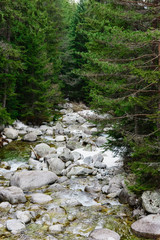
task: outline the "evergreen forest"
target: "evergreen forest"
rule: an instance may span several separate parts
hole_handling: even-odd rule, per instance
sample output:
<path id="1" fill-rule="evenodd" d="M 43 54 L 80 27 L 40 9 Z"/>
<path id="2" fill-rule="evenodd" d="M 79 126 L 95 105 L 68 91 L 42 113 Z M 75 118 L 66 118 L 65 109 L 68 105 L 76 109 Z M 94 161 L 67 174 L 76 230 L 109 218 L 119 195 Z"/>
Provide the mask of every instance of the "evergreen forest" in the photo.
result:
<path id="1" fill-rule="evenodd" d="M 145 190 L 159 187 L 160 174 L 160 4 L 158 0 L 81 0 L 77 2 L 70 0 L 0 0 L 0 124 L 10 124 L 16 119 L 35 124 L 39 124 L 43 122 L 56 120 L 58 104 L 68 98 L 72 101 L 83 102 L 99 113 L 108 113 L 109 117 L 98 124 L 108 129 L 109 140 L 106 141 L 105 148 L 110 149 L 123 157 L 126 171 L 133 172 L 136 176 L 136 183 L 129 188 L 138 193 Z"/>

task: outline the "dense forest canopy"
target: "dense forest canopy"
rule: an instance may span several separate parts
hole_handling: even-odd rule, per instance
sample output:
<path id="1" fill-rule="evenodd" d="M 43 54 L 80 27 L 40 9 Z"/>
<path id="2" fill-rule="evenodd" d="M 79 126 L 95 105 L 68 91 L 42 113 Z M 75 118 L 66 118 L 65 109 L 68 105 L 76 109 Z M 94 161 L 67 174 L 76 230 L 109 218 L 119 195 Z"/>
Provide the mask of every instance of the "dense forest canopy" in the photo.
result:
<path id="1" fill-rule="evenodd" d="M 102 122 L 101 126 L 109 126 L 108 133 L 110 137 L 105 146 L 122 155 L 125 161 L 127 170 L 135 172 L 137 176 L 137 186 L 132 189 L 139 191 L 158 186 L 160 179 L 159 173 L 160 169 L 160 78 L 160 4 L 158 0 L 106 0 L 81 0 L 77 2 L 64 0 L 40 0 L 22 1 L 1 0 L 0 6 L 0 123 L 7 124 L 18 118 L 26 122 L 39 123 L 55 119 L 55 108 L 66 96 L 75 101 L 83 101 L 92 107 L 97 111 L 110 114 L 110 118 Z"/>

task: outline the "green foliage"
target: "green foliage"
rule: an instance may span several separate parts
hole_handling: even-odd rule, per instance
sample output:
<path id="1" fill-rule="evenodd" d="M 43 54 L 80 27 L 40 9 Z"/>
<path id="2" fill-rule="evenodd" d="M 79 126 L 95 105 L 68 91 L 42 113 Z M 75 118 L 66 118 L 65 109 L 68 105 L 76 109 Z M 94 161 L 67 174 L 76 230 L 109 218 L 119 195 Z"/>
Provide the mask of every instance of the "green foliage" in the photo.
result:
<path id="1" fill-rule="evenodd" d="M 0 107 L 0 124 L 11 124 L 12 122 L 11 118 L 9 114 L 6 110 L 5 108 Z"/>
<path id="2" fill-rule="evenodd" d="M 81 26 L 81 30 L 86 36 L 88 40 L 85 45 L 88 51 L 80 53 L 84 63 L 79 74 L 88 78 L 90 91 L 91 103 L 93 107 L 103 113 L 108 112 L 111 118 L 102 123 L 112 128 L 106 133 L 110 136 L 105 148 L 109 148 L 120 154 L 126 159 L 125 164 L 131 163 L 131 169 L 137 176 L 137 186 L 142 185 L 144 189 L 149 188 L 154 185 L 157 186 L 159 171 L 151 167 L 151 163 L 155 161 L 159 164 L 160 147 L 159 140 L 159 85 L 160 73 L 158 63 L 158 42 L 160 38 L 160 33 L 158 27 L 152 26 L 158 13 L 155 8 L 155 16 L 152 12 L 152 7 L 145 7 L 143 1 L 141 6 L 133 3 L 123 4 L 119 1 L 112 0 L 107 2 L 99 1 L 88 1 L 87 13 Z M 146 162 L 146 168 L 144 168 L 144 162 Z"/>
<path id="3" fill-rule="evenodd" d="M 58 101 L 61 101 L 61 94 L 58 86 L 57 88 L 58 76 L 61 68 L 60 51 L 61 38 L 64 26 L 61 13 L 62 5 L 65 1 L 52 1 L 48 0 L 44 2 L 40 0 L 36 1 L 32 0 L 30 1 L 22 0 L 14 1 L 8 0 L 0 2 L 0 61 L 0 82 L 2 87 L 0 89 L 0 103 L 11 116 L 13 118 L 17 118 L 38 123 L 49 120 L 53 113 L 54 108 Z"/>

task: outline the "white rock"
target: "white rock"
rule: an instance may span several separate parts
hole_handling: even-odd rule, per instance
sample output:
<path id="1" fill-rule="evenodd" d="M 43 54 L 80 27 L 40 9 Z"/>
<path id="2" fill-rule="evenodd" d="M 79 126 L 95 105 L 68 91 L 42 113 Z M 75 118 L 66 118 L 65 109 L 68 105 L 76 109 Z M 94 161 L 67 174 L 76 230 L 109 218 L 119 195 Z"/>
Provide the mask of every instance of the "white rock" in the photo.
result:
<path id="1" fill-rule="evenodd" d="M 56 224 L 49 227 L 49 232 L 53 234 L 61 233 L 63 229 L 63 225 L 61 224 Z"/>
<path id="2" fill-rule="evenodd" d="M 23 136 L 23 141 L 33 142 L 37 140 L 37 136 L 36 132 L 29 132 L 31 133 L 27 133 L 27 134 Z"/>
<path id="3" fill-rule="evenodd" d="M 48 171 L 40 171 L 36 170 L 34 171 L 25 171 L 17 172 L 11 177 L 10 184 L 13 186 L 17 186 L 24 190 L 28 190 L 36 188 L 39 188 L 46 185 L 54 183 L 57 179 L 58 178 L 56 174 L 52 172 Z"/>
<path id="4" fill-rule="evenodd" d="M 31 213 L 28 211 L 18 211 L 16 212 L 16 216 L 21 222 L 25 223 L 29 223 L 31 221 L 32 217 Z"/>
<path id="5" fill-rule="evenodd" d="M 8 138 L 13 140 L 18 138 L 18 131 L 12 128 L 5 128 L 4 131 L 5 136 Z"/>
<path id="6" fill-rule="evenodd" d="M 48 164 L 49 168 L 49 170 L 57 174 L 58 175 L 62 175 L 62 170 L 65 169 L 65 165 L 64 163 L 60 158 L 56 157 L 54 158 L 50 158 L 46 160 Z"/>
<path id="7" fill-rule="evenodd" d="M 0 201 L 7 201 L 11 203 L 12 204 L 23 202 L 26 202 L 26 199 L 24 194 L 21 188 L 14 186 L 10 186 L 12 187 L 0 187 Z"/>
<path id="8" fill-rule="evenodd" d="M 4 202 L 0 203 L 0 209 L 4 209 L 7 210 L 5 209 L 10 210 L 11 208 L 11 204 L 8 202 Z"/>
<path id="9" fill-rule="evenodd" d="M 20 233 L 25 230 L 25 225 L 19 220 L 14 219 L 10 220 L 7 220 L 6 224 L 7 230 L 8 230 L 12 232 L 12 234 L 16 234 Z"/>
<path id="10" fill-rule="evenodd" d="M 64 142 L 66 139 L 66 137 L 62 135 L 58 135 L 57 137 L 56 135 L 55 141 L 58 142 Z"/>
<path id="11" fill-rule="evenodd" d="M 31 202 L 39 204 L 45 204 L 51 201 L 52 199 L 53 198 L 48 195 L 40 193 L 35 193 L 30 195 L 31 197 Z"/>
<path id="12" fill-rule="evenodd" d="M 50 146 L 44 143 L 39 143 L 41 144 L 36 145 L 34 149 L 36 152 L 40 157 L 44 157 L 49 154 L 51 150 Z"/>
<path id="13" fill-rule="evenodd" d="M 160 215 L 157 215 L 151 214 L 133 223 L 131 226 L 132 231 L 138 236 L 141 237 L 158 239 L 160 236 Z"/>
<path id="14" fill-rule="evenodd" d="M 144 210 L 150 213 L 155 213 L 153 214 L 160 213 L 160 191 L 145 191 L 142 195 L 142 203 Z"/>
<path id="15" fill-rule="evenodd" d="M 120 240 L 120 236 L 115 232 L 108 229 L 103 228 L 105 229 L 97 229 L 92 232 L 91 233 L 89 236 L 91 240 Z"/>

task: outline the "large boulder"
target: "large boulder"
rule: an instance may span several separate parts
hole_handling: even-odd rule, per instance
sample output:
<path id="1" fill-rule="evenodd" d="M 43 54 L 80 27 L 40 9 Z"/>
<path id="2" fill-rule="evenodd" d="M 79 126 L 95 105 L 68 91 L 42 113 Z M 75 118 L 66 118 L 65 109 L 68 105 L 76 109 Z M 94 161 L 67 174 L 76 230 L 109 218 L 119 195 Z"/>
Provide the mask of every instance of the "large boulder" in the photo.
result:
<path id="1" fill-rule="evenodd" d="M 26 202 L 26 200 L 25 196 L 23 192 L 20 188 L 15 186 L 10 186 L 12 187 L 6 187 L 8 188 L 2 187 L 0 187 L 0 201 L 2 202 L 7 201 L 11 203 L 12 204 L 21 203 Z"/>
<path id="2" fill-rule="evenodd" d="M 141 237 L 149 238 L 154 239 L 158 239 L 156 238 L 160 237 L 160 215 L 157 215 L 151 214 L 133 223 L 131 226 L 132 231 L 138 236 Z"/>
<path id="3" fill-rule="evenodd" d="M 41 144 L 36 145 L 34 149 L 38 156 L 40 157 L 44 157 L 49 154 L 51 150 L 50 146 L 44 143 L 39 143 Z"/>
<path id="4" fill-rule="evenodd" d="M 160 213 L 160 191 L 152 191 L 154 192 L 149 191 L 145 191 L 142 195 L 142 203 L 144 210 L 150 213 L 155 213 L 153 214 Z"/>
<path id="5" fill-rule="evenodd" d="M 90 236 L 89 240 L 120 240 L 120 236 L 115 232 L 111 230 L 107 229 L 103 228 L 105 229 L 97 229 L 90 233 L 89 238 Z"/>
<path id="6" fill-rule="evenodd" d="M 37 133 L 35 132 L 29 132 L 31 133 L 27 133 L 25 136 L 24 134 L 23 141 L 33 142 L 37 140 Z"/>
<path id="7" fill-rule="evenodd" d="M 12 234 L 16 234 L 20 233 L 25 230 L 25 224 L 20 221 L 21 220 L 12 219 L 11 220 L 7 220 L 6 225 L 7 230 L 11 231 Z"/>
<path id="8" fill-rule="evenodd" d="M 5 128 L 4 131 L 4 135 L 8 138 L 14 140 L 18 138 L 18 131 L 12 128 Z"/>
<path id="9" fill-rule="evenodd" d="M 62 175 L 62 171 L 65 167 L 65 164 L 64 163 L 60 158 L 56 157 L 54 158 L 50 158 L 46 160 L 50 171 L 51 171 L 57 174 L 58 175 Z"/>
<path id="10" fill-rule="evenodd" d="M 57 179 L 58 178 L 56 174 L 52 172 L 48 171 L 40 171 L 37 170 L 33 171 L 26 171 L 16 172 L 11 178 L 10 183 L 12 186 L 16 186 L 19 187 L 24 190 L 28 190 L 36 188 L 39 188 L 46 185 L 54 183 Z"/>

